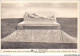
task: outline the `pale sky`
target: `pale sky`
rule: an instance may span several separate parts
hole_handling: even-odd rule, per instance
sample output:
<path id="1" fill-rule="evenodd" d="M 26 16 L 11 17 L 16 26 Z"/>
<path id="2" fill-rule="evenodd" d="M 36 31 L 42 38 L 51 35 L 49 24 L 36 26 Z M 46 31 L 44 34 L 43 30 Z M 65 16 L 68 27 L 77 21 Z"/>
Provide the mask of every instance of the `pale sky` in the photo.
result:
<path id="1" fill-rule="evenodd" d="M 67 18 L 71 17 L 69 18 L 73 17 L 77 17 L 78 14 L 77 9 L 77 3 L 2 3 L 1 6 L 1 18 L 22 18 L 25 12 L 27 12 L 31 14 L 34 13 L 44 17 L 48 17 L 53 15 L 53 14 L 57 17 L 69 17 Z"/>

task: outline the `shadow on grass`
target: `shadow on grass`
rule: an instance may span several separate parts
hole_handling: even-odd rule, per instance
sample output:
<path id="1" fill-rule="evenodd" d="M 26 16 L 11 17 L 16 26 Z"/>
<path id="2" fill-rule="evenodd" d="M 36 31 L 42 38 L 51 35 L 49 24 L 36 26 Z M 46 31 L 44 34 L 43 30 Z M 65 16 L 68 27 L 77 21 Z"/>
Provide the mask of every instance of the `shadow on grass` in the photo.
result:
<path id="1" fill-rule="evenodd" d="M 77 44 L 75 43 L 49 43 L 37 42 L 2 42 L 1 45 L 2 43 L 1 48 L 2 49 L 76 49 L 77 48 Z"/>

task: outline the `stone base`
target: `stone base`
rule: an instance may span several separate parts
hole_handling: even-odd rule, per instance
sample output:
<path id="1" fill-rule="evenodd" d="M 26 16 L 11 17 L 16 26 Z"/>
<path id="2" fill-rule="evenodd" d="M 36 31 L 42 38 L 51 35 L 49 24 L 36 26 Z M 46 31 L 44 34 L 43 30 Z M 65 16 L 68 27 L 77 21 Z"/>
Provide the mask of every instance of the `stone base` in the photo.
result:
<path id="1" fill-rule="evenodd" d="M 37 21 L 39 22 L 33 21 L 24 21 L 20 23 L 19 23 L 17 27 L 18 30 L 27 29 L 61 29 L 60 24 L 55 22 L 53 23 L 54 22 L 50 22 L 46 21 L 48 22 L 44 21 L 43 22 Z"/>
<path id="2" fill-rule="evenodd" d="M 20 23 L 19 22 L 17 29 L 19 30 L 17 30 L 11 34 L 1 40 L 4 42 L 37 42 L 50 43 L 77 43 L 77 39 L 76 38 L 69 35 L 63 31 L 61 30 L 60 25 L 59 23 L 45 22 L 47 21 L 42 22 L 38 21 L 40 22 L 32 21 L 24 21 Z"/>
<path id="3" fill-rule="evenodd" d="M 77 39 L 74 37 L 72 37 L 63 31 L 61 30 L 43 30 L 39 29 L 41 30 L 37 29 L 37 30 L 28 29 L 26 30 L 17 30 L 11 34 L 6 37 L 2 39 L 2 41 L 7 42 L 37 42 L 50 43 L 77 43 Z"/>

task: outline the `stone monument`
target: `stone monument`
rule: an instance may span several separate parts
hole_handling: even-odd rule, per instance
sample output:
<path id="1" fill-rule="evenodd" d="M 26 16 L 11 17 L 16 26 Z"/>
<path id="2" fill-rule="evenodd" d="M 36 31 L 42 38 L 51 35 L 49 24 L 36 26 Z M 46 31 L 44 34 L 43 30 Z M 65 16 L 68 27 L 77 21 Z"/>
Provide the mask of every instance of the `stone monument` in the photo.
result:
<path id="1" fill-rule="evenodd" d="M 46 26 L 47 28 L 51 28 L 60 29 L 60 25 L 57 21 L 55 16 L 54 15 L 49 18 L 45 18 L 35 14 L 30 14 L 25 12 L 24 17 L 24 18 L 23 22 L 19 23 L 17 29 L 24 29 L 25 27 L 28 28 L 28 26 L 35 27 L 36 29 L 37 26 L 43 28 Z"/>
<path id="2" fill-rule="evenodd" d="M 17 30 L 11 34 L 6 37 L 2 39 L 2 41 L 7 42 L 35 42 L 33 43 L 37 42 L 50 43 L 77 43 L 77 42 L 76 38 L 69 35 L 63 31 L 61 29 L 60 25 L 57 21 L 55 16 L 54 15 L 49 18 L 42 17 L 38 15 L 34 14 L 25 13 L 24 16 L 24 21 L 19 23 L 17 27 Z"/>

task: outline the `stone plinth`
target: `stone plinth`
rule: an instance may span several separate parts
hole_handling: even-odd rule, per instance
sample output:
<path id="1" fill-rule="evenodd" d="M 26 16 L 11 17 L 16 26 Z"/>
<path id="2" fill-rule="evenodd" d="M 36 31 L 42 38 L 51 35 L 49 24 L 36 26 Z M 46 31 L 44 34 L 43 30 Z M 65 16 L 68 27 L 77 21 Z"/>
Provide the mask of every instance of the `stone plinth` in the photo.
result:
<path id="1" fill-rule="evenodd" d="M 20 23 L 19 23 L 17 27 L 17 29 L 61 29 L 60 25 L 61 24 L 50 21 L 24 21 Z"/>
<path id="2" fill-rule="evenodd" d="M 33 42 L 33 43 L 37 42 L 50 43 L 76 43 L 77 42 L 75 37 L 72 37 L 63 31 L 61 30 L 50 30 L 52 29 L 48 30 L 44 29 L 45 30 L 39 29 L 34 29 L 36 30 L 32 29 L 28 29 L 24 30 L 17 30 L 11 34 L 6 37 L 2 39 L 2 41 L 7 42 Z"/>

